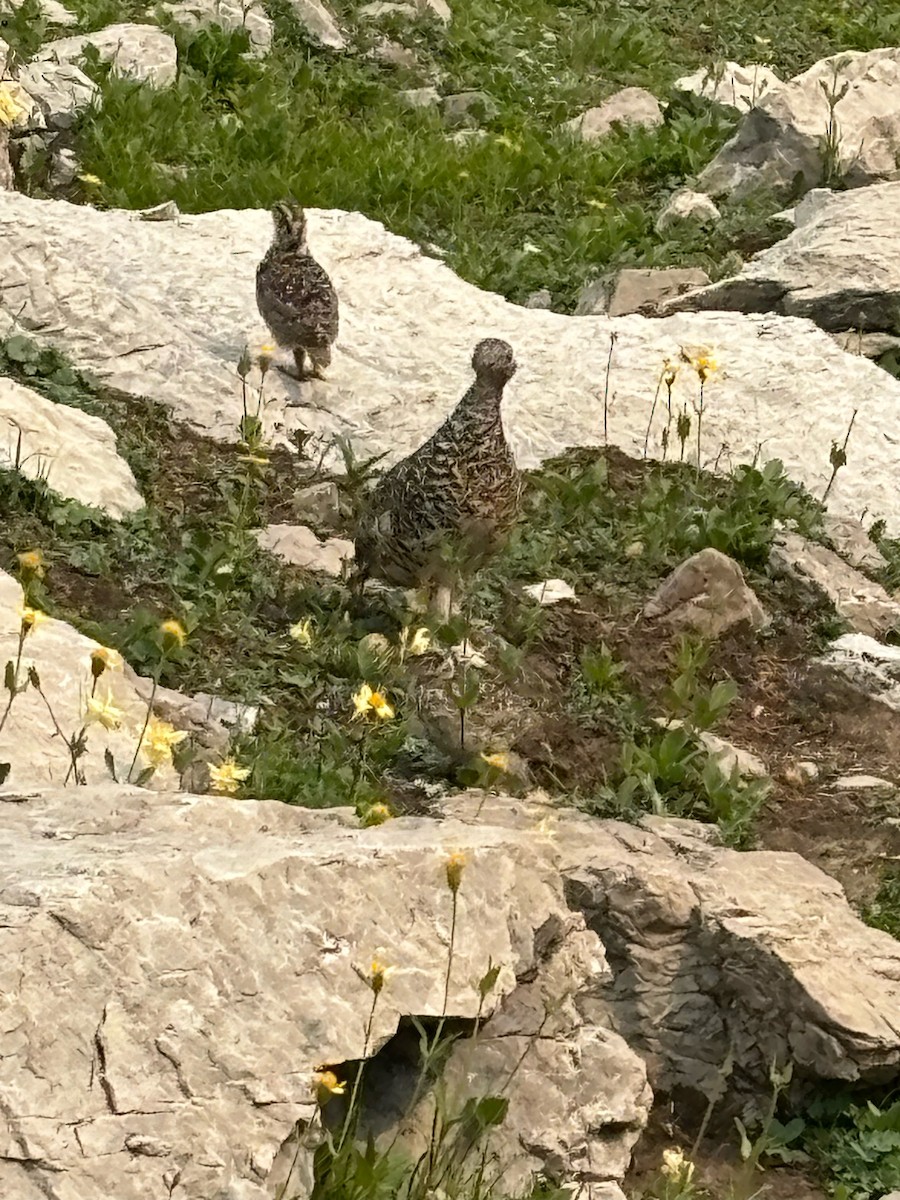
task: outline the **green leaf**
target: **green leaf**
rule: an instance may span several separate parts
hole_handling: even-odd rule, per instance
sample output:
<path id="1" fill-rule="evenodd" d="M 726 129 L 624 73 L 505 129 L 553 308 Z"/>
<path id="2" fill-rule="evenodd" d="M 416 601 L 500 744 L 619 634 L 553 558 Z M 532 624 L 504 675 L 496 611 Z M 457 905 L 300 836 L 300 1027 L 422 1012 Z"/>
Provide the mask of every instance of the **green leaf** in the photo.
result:
<path id="1" fill-rule="evenodd" d="M 4 344 L 5 355 L 12 361 L 21 364 L 37 362 L 40 352 L 39 348 L 29 337 L 19 334 L 10 337 Z"/>
<path id="2" fill-rule="evenodd" d="M 501 968 L 501 964 L 492 964 L 490 960 L 488 969 L 479 982 L 478 987 L 479 994 L 482 1000 L 489 994 L 494 987 L 500 974 Z"/>

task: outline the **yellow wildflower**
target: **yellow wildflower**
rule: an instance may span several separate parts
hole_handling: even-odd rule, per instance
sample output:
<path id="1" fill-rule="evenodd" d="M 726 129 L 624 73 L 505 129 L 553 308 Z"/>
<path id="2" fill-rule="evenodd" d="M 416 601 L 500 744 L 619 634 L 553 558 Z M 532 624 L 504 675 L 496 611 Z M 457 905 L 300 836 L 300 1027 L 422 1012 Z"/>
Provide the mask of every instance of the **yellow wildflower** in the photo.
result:
<path id="1" fill-rule="evenodd" d="M 386 980 L 389 975 L 393 973 L 393 968 L 389 967 L 382 963 L 378 958 L 372 960 L 370 975 L 368 981 L 373 993 L 377 996 L 383 988 Z"/>
<path id="2" fill-rule="evenodd" d="M 259 369 L 262 375 L 266 375 L 276 351 L 275 346 L 269 343 L 261 345 L 257 360 Z"/>
<path id="3" fill-rule="evenodd" d="M 41 551 L 36 549 L 31 551 L 19 553 L 17 557 L 21 573 L 26 576 L 31 577 L 43 578 L 45 571 L 45 561 Z"/>
<path id="4" fill-rule="evenodd" d="M 0 85 L 0 125 L 11 126 L 18 116 L 25 111 L 9 84 Z"/>
<path id="5" fill-rule="evenodd" d="M 105 729 L 109 731 L 119 729 L 125 714 L 113 704 L 111 692 L 107 692 L 106 700 L 96 696 L 89 697 L 86 703 L 86 709 L 84 718 L 85 724 L 98 723 Z"/>
<path id="6" fill-rule="evenodd" d="M 289 636 L 303 647 L 308 648 L 312 645 L 313 639 L 313 623 L 311 618 L 306 618 L 291 626 L 289 630 Z"/>
<path id="7" fill-rule="evenodd" d="M 678 364 L 674 363 L 668 358 L 666 358 L 663 365 L 662 377 L 664 382 L 669 390 L 673 386 L 679 370 Z"/>
<path id="8" fill-rule="evenodd" d="M 373 712 L 378 720 L 391 720 L 395 714 L 395 710 L 382 692 L 373 689 L 365 682 L 353 697 L 354 706 L 356 710 L 354 717 L 365 717 L 369 712 Z"/>
<path id="9" fill-rule="evenodd" d="M 462 874 L 466 864 L 466 857 L 462 851 L 455 851 L 447 857 L 445 865 L 447 884 L 451 892 L 455 895 L 458 891 L 460 886 Z"/>
<path id="10" fill-rule="evenodd" d="M 122 657 L 116 650 L 100 646 L 90 653 L 91 673 L 95 680 L 107 669 L 121 669 L 123 665 Z"/>
<path id="11" fill-rule="evenodd" d="M 685 1158 L 684 1152 L 679 1148 L 670 1148 L 663 1151 L 661 1173 L 667 1177 L 687 1182 L 692 1178 L 695 1168 L 694 1163 Z"/>
<path id="12" fill-rule="evenodd" d="M 394 815 L 389 806 L 384 802 L 380 802 L 370 806 L 363 815 L 363 824 L 367 827 L 381 824 L 388 820 L 393 818 Z"/>
<path id="13" fill-rule="evenodd" d="M 102 186 L 102 180 L 94 174 L 88 173 L 83 173 L 76 176 L 80 181 L 88 185 L 97 187 Z"/>
<path id="14" fill-rule="evenodd" d="M 508 754 L 504 752 L 498 752 L 488 755 L 482 753 L 481 757 L 488 766 L 502 772 L 509 772 L 510 763 Z"/>
<path id="15" fill-rule="evenodd" d="M 420 627 L 413 631 L 410 626 L 402 629 L 400 641 L 401 661 L 408 655 L 417 656 L 427 653 L 431 646 L 431 636 L 429 630 L 425 627 Z"/>
<path id="16" fill-rule="evenodd" d="M 702 350 L 691 356 L 690 361 L 691 365 L 696 372 L 701 383 L 705 383 L 718 369 L 718 363 L 709 350 Z"/>
<path id="17" fill-rule="evenodd" d="M 184 731 L 175 729 L 170 723 L 151 716 L 141 742 L 141 751 L 149 766 L 157 769 L 172 764 L 172 748 L 184 740 L 189 735 Z"/>
<path id="18" fill-rule="evenodd" d="M 21 620 L 20 633 L 22 637 L 26 636 L 42 622 L 46 619 L 46 615 L 41 611 L 28 606 L 23 606 L 19 610 Z"/>
<path id="19" fill-rule="evenodd" d="M 163 645 L 166 650 L 172 649 L 174 646 L 183 647 L 185 644 L 187 635 L 183 625 L 178 620 L 170 619 L 163 622 L 160 627 L 163 638 Z"/>
<path id="20" fill-rule="evenodd" d="M 343 1095 L 345 1091 L 345 1084 L 339 1081 L 336 1075 L 330 1070 L 316 1072 L 314 1076 L 314 1090 L 318 1104 L 322 1108 L 334 1095 Z"/>
<path id="21" fill-rule="evenodd" d="M 239 766 L 234 759 L 228 758 L 218 767 L 210 766 L 209 771 L 211 789 L 217 793 L 232 795 L 236 793 L 240 783 L 250 775 L 250 770 Z"/>

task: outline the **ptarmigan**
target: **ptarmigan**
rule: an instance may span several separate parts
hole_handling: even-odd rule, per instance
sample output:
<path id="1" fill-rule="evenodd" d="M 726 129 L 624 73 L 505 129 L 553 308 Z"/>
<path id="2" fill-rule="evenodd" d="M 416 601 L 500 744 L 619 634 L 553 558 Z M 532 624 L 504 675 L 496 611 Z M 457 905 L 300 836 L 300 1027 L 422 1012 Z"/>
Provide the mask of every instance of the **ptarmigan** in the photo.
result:
<path id="1" fill-rule="evenodd" d="M 329 276 L 310 254 L 307 241 L 307 222 L 303 208 L 293 200 L 279 203 L 273 207 L 274 237 L 271 246 L 257 268 L 256 293 L 259 311 L 279 345 L 294 352 L 298 379 L 306 379 L 305 358 L 310 358 L 312 376 L 321 378 L 331 359 L 331 348 L 337 337 L 339 325 L 338 298 Z"/>
<path id="2" fill-rule="evenodd" d="M 512 349 L 505 341 L 493 338 L 478 342 L 471 362 L 477 378 L 439 430 L 415 452 L 400 462 L 383 476 L 364 505 L 356 537 L 357 584 L 372 574 L 404 587 L 437 587 L 436 608 L 444 618 L 449 612 L 454 563 L 470 570 L 497 549 L 517 518 L 521 506 L 522 481 L 504 433 L 500 409 L 504 388 L 517 369 Z"/>

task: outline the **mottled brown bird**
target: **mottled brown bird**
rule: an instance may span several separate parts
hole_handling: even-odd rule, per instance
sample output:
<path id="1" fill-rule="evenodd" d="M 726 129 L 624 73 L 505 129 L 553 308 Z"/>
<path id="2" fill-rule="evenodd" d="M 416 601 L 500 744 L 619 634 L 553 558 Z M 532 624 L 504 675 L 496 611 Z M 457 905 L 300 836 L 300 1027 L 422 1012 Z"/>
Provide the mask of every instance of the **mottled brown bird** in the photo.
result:
<path id="1" fill-rule="evenodd" d="M 403 587 L 429 586 L 437 589 L 435 608 L 444 619 L 449 613 L 452 577 L 460 565 L 470 571 L 497 549 L 519 514 L 523 484 L 503 430 L 501 407 L 504 388 L 517 369 L 512 349 L 505 341 L 492 338 L 478 342 L 471 360 L 476 379 L 446 421 L 427 442 L 385 474 L 365 502 L 356 537 L 357 586 L 371 574 Z"/>
<path id="2" fill-rule="evenodd" d="M 274 237 L 271 246 L 257 268 L 256 293 L 259 311 L 279 345 L 293 352 L 298 380 L 311 375 L 320 379 L 331 360 L 331 348 L 337 337 L 339 325 L 338 297 L 327 273 L 310 254 L 307 239 L 307 222 L 303 207 L 290 199 L 273 207 Z M 304 368 L 307 356 L 312 366 L 308 374 Z"/>

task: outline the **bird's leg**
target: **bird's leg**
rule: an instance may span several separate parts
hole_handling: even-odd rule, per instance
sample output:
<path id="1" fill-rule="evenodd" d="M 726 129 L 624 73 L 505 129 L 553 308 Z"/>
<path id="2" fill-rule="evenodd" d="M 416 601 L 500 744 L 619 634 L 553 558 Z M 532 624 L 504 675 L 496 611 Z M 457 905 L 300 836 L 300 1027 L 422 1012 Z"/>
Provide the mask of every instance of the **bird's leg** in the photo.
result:
<path id="1" fill-rule="evenodd" d="M 452 607 L 452 586 L 442 582 L 434 589 L 429 607 L 431 613 L 441 625 L 447 624 L 450 618 Z"/>
<path id="2" fill-rule="evenodd" d="M 321 379 L 326 378 L 324 373 L 331 363 L 331 350 L 330 346 L 327 346 L 308 351 L 311 367 L 311 375 L 316 378 Z"/>
<path id="3" fill-rule="evenodd" d="M 305 350 L 296 348 L 293 352 L 295 363 L 295 368 L 293 369 L 282 364 L 277 364 L 277 369 L 283 374 L 289 378 L 302 382 L 309 378 L 305 368 Z"/>

